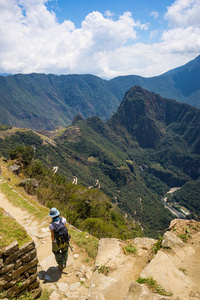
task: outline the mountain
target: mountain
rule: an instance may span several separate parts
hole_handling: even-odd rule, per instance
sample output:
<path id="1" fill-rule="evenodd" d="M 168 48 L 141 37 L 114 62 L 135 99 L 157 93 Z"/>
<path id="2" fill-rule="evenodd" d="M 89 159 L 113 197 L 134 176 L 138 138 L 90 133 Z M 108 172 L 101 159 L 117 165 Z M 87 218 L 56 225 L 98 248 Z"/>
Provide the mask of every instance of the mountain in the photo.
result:
<path id="1" fill-rule="evenodd" d="M 154 148 L 161 140 L 166 138 L 168 129 L 170 127 L 170 133 L 177 134 L 185 140 L 191 146 L 193 146 L 193 151 L 199 155 L 200 135 L 198 123 L 200 125 L 200 110 L 186 104 L 181 104 L 177 101 L 163 98 L 159 95 L 148 91 L 138 86 L 135 86 L 126 93 L 124 99 L 116 112 L 107 123 L 115 132 L 123 132 L 124 136 L 126 131 L 134 140 L 138 142 L 139 146 L 143 148 Z"/>
<path id="2" fill-rule="evenodd" d="M 64 75 L 58 76 L 51 74 L 47 75 L 41 74 L 33 74 L 25 75 L 19 74 L 11 76 L 0 76 L 0 123 L 20 127 L 25 127 L 37 130 L 42 129 L 52 130 L 57 126 L 64 126 L 69 125 L 77 114 L 81 114 L 85 119 L 95 115 L 100 117 L 104 121 L 110 118 L 116 111 L 123 98 L 126 91 L 135 85 L 137 85 L 152 92 L 158 93 L 163 97 L 184 102 L 196 107 L 200 107 L 200 55 L 196 59 L 183 66 L 156 77 L 146 78 L 134 75 L 124 76 L 117 77 L 111 80 L 107 81 L 92 75 Z"/>
<path id="3" fill-rule="evenodd" d="M 59 174 L 64 175 L 67 181 L 72 181 L 75 175 L 79 183 L 87 187 L 100 188 L 110 197 L 111 201 L 123 211 L 129 220 L 134 220 L 141 223 L 145 235 L 154 237 L 165 228 L 173 217 L 169 211 L 164 206 L 161 201 L 165 194 L 173 187 L 181 187 L 188 183 L 193 182 L 195 186 L 198 182 L 200 163 L 199 154 L 200 136 L 199 132 L 200 124 L 200 110 L 196 108 L 180 102 L 163 98 L 138 86 L 134 86 L 126 94 L 116 113 L 105 123 L 97 116 L 86 119 L 79 115 L 74 118 L 71 127 L 59 127 L 52 131 L 42 131 L 34 132 L 29 130 L 2 128 L 5 130 L 0 132 L 0 152 L 4 157 L 8 157 L 9 150 L 14 148 L 18 145 L 27 145 L 34 146 L 35 152 L 35 159 L 40 159 L 50 169 L 57 165 Z M 195 210 L 197 199 L 190 204 L 190 211 L 195 214 L 197 219 L 200 218 L 199 212 Z M 192 188 L 187 197 L 192 197 Z M 184 202 L 186 208 L 188 203 Z"/>
<path id="4" fill-rule="evenodd" d="M 53 129 L 59 125 L 65 126 L 70 124 L 72 120 L 77 113 L 81 113 L 85 117 L 96 115 L 107 117 L 114 113 L 120 101 L 110 92 L 107 86 L 107 82 L 97 77 L 90 75 L 74 75 L 60 76 L 39 74 L 19 75 L 0 77 L 0 123 L 21 127 L 26 127 L 34 129 Z"/>
<path id="5" fill-rule="evenodd" d="M 117 86 L 117 93 L 119 97 L 123 97 L 124 93 L 134 85 L 138 85 L 148 90 L 153 92 L 158 93 L 163 97 L 176 100 L 187 103 L 193 106 L 200 108 L 200 54 L 198 57 L 183 66 L 179 67 L 161 75 L 149 78 L 142 77 L 133 75 L 116 77 L 109 82 L 113 87 Z M 125 90 L 122 88 L 125 87 Z"/>

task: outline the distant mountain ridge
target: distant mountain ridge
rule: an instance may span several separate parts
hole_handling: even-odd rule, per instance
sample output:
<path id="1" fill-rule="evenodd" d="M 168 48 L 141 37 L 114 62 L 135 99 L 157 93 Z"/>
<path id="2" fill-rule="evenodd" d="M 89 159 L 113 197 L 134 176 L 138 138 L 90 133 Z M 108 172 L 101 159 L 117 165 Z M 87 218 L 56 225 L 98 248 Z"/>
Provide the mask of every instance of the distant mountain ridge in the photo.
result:
<path id="1" fill-rule="evenodd" d="M 197 58 L 183 66 L 156 77 L 149 78 L 133 75 L 117 77 L 108 81 L 92 75 L 64 75 L 58 76 L 51 74 L 47 75 L 41 74 L 34 74 L 24 75 L 20 74 L 7 76 L 0 76 L 0 123 L 20 127 L 27 127 L 33 129 L 44 129 L 51 130 L 57 126 L 65 126 L 70 124 L 76 114 L 80 114 L 85 118 L 96 115 L 105 121 L 115 113 L 124 96 L 125 92 L 135 85 L 140 86 L 152 92 L 158 93 L 163 97 L 171 99 L 175 99 L 181 102 L 185 102 L 193 106 L 200 107 L 200 55 Z"/>

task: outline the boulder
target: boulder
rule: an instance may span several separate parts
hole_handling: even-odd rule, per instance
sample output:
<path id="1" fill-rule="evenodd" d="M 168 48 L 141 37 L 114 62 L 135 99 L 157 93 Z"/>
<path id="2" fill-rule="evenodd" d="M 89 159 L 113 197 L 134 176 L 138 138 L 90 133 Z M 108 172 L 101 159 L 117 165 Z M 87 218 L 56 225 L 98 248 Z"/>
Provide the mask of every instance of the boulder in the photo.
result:
<path id="1" fill-rule="evenodd" d="M 98 253 L 95 261 L 95 265 L 98 266 L 105 266 L 113 268 L 117 267 L 116 266 L 116 258 L 118 258 L 121 254 L 122 252 L 121 241 L 115 238 L 101 238 L 99 242 L 98 249 Z"/>
<path id="2" fill-rule="evenodd" d="M 134 237 L 133 243 L 138 247 L 136 248 L 141 248 L 147 250 L 152 249 L 150 248 L 154 245 L 153 244 L 157 242 L 157 240 L 150 238 L 146 238 L 136 237 L 135 239 Z"/>
<path id="3" fill-rule="evenodd" d="M 156 254 L 156 255 L 151 261 L 148 266 L 144 269 L 140 275 L 140 277 L 144 278 L 153 277 L 153 279 L 157 281 L 167 292 L 172 292 L 174 296 L 175 295 L 178 296 L 182 299 L 186 299 L 187 298 L 184 298 L 186 293 L 187 295 L 187 291 L 191 288 L 189 279 L 186 276 L 183 272 L 177 269 L 173 263 L 164 252 L 160 251 Z"/>
<path id="4" fill-rule="evenodd" d="M 162 247 L 171 248 L 177 247 L 184 246 L 184 244 L 181 239 L 176 236 L 173 232 L 169 231 L 168 231 L 166 232 L 165 233 L 163 237 L 162 246 Z"/>
<path id="5" fill-rule="evenodd" d="M 20 184 L 19 182 L 19 186 L 23 186 L 21 187 L 28 185 L 26 184 L 31 184 L 32 186 L 36 188 L 37 186 L 38 188 L 38 184 L 39 185 L 37 180 L 35 179 L 28 178 L 30 179 L 25 179 L 22 181 L 21 182 Z"/>
<path id="6" fill-rule="evenodd" d="M 21 166 L 19 165 L 13 164 L 15 165 L 10 166 L 10 169 L 14 174 L 19 175 L 21 171 Z"/>
<path id="7" fill-rule="evenodd" d="M 153 300 L 153 297 L 151 291 L 145 286 L 147 285 L 136 283 L 138 282 L 135 282 L 130 285 L 130 287 L 127 296 L 124 297 L 124 300 L 139 300 L 137 299 L 144 300 Z"/>

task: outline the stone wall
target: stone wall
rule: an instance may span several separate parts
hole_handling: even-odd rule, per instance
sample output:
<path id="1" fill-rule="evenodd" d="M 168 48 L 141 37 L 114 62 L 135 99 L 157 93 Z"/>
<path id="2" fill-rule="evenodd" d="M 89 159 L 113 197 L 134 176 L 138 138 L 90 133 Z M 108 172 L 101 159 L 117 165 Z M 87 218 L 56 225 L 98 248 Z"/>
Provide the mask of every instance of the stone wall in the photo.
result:
<path id="1" fill-rule="evenodd" d="M 29 242 L 23 245 L 19 248 L 18 242 L 16 241 L 0 251 L 0 292 L 4 294 L 8 297 L 14 297 L 22 295 L 26 293 L 30 293 L 34 299 L 41 294 L 41 290 L 40 283 L 38 278 L 37 265 L 38 261 L 37 254 L 34 241 Z"/>

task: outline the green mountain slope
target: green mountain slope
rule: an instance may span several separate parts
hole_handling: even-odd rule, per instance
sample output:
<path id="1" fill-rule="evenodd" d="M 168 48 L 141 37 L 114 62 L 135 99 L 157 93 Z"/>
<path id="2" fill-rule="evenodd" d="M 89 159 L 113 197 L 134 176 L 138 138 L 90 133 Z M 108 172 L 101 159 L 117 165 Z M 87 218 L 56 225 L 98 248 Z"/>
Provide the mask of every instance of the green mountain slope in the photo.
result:
<path id="1" fill-rule="evenodd" d="M 114 113 L 120 101 L 109 90 L 105 81 L 97 77 L 90 75 L 74 75 L 60 76 L 39 74 L 19 75 L 0 77 L 0 122 L 15 126 L 26 127 L 34 129 L 52 129 L 59 125 L 69 125 L 76 114 L 81 113 L 85 118 L 93 115 L 98 115 L 104 118 L 104 119 Z"/>
<path id="2" fill-rule="evenodd" d="M 107 81 L 92 75 L 64 75 L 58 76 L 54 75 L 34 74 L 24 75 L 20 74 L 6 77 L 0 75 L 0 122 L 9 125 L 34 129 L 42 129 L 53 130 L 57 125 L 64 126 L 69 125 L 77 114 L 81 114 L 85 118 L 97 115 L 104 121 L 108 119 L 117 109 L 127 90 L 136 85 L 159 94 L 163 97 L 177 100 L 181 102 L 185 102 L 196 107 L 200 107 L 200 55 L 196 59 L 181 67 L 162 75 L 150 78 L 145 78 L 133 75 L 117 77 L 111 80 Z"/>
<path id="3" fill-rule="evenodd" d="M 43 161 L 46 167 L 53 169 L 54 166 L 58 166 L 58 172 L 66 177 L 66 181 L 72 181 L 75 175 L 79 183 L 87 187 L 100 188 L 109 196 L 113 204 L 119 207 L 127 216 L 127 220 L 135 220 L 141 223 L 145 235 L 155 236 L 169 225 L 170 221 L 173 217 L 161 202 L 162 197 L 171 187 L 184 185 L 189 182 L 196 183 L 199 176 L 200 162 L 199 152 L 200 136 L 199 132 L 200 124 L 200 113 L 199 109 L 178 102 L 174 100 L 164 99 L 155 94 L 136 86 L 127 92 L 118 110 L 107 122 L 103 122 L 98 116 L 86 119 L 79 115 L 74 119 L 72 125 L 66 128 L 57 128 L 54 132 L 40 131 L 36 134 L 30 131 L 17 132 L 10 135 L 8 130 L 4 130 L 1 135 L 0 150 L 3 156 L 8 156 L 9 149 L 19 145 L 34 145 L 35 151 L 35 157 Z"/>

